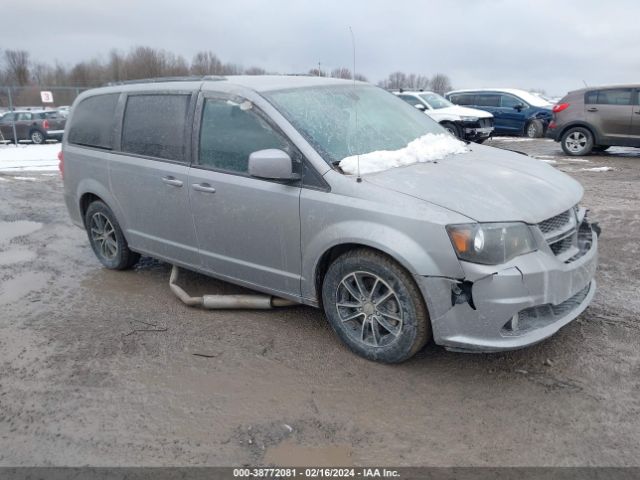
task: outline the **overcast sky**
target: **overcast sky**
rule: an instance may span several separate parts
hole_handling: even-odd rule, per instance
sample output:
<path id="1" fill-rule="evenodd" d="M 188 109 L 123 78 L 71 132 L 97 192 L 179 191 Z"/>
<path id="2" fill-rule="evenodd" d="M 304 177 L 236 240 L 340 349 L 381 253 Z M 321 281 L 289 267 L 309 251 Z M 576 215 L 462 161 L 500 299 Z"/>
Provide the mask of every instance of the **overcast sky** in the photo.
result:
<path id="1" fill-rule="evenodd" d="M 324 69 L 353 64 L 349 25 L 356 36 L 357 70 L 374 83 L 396 70 L 431 75 L 439 71 L 448 74 L 455 88 L 502 86 L 544 89 L 553 96 L 583 86 L 583 80 L 589 84 L 640 82 L 640 3 L 636 0 L 352 0 L 227 0 L 223 1 L 185 0 L 166 2 L 159 0 L 60 0 L 55 2 L 19 0 L 3 10 L 0 26 L 0 48 L 29 50 L 34 60 L 70 63 L 101 55 L 105 57 L 112 47 L 126 51 L 132 46 L 143 45 L 166 49 L 190 59 L 198 50 L 212 50 L 224 61 L 286 73 L 306 72 L 320 61 Z"/>

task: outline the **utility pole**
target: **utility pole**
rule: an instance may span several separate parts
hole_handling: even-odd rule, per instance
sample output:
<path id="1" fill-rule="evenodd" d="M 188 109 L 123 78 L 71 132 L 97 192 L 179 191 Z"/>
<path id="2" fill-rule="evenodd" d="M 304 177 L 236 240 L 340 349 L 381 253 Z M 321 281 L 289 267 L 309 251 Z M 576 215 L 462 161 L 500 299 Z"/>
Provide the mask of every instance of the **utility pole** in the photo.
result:
<path id="1" fill-rule="evenodd" d="M 8 86 L 8 91 L 9 109 L 11 113 L 12 117 L 12 121 L 13 137 L 15 144 L 16 148 L 18 145 L 18 139 L 16 131 L 15 120 L 16 120 L 13 106 L 12 95 L 12 88 Z"/>
<path id="2" fill-rule="evenodd" d="M 322 76 L 321 67 L 321 63 L 319 60 L 318 65 L 318 76 Z"/>

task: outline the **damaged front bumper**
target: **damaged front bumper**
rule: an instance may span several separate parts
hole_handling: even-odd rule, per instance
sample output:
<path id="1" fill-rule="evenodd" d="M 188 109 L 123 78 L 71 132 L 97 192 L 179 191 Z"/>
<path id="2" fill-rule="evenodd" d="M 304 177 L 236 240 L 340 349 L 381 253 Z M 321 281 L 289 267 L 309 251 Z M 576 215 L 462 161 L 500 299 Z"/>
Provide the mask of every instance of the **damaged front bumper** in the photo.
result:
<path id="1" fill-rule="evenodd" d="M 585 220 L 580 227 L 578 235 L 579 252 L 568 259 L 559 258 L 548 248 L 542 248 L 536 251 L 516 258 L 504 265 L 492 266 L 461 262 L 466 277 L 462 280 L 440 277 L 415 277 L 427 303 L 430 315 L 435 343 L 457 351 L 491 352 L 517 349 L 537 343 L 552 335 L 584 311 L 593 298 L 596 288 L 594 277 L 597 264 L 598 226 L 588 224 Z"/>

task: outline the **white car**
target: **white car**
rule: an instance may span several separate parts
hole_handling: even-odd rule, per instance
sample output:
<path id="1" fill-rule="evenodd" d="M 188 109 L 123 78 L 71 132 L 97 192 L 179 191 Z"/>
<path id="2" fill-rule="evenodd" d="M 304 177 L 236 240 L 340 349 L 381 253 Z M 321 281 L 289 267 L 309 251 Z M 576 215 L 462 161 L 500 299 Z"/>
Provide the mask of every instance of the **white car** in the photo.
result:
<path id="1" fill-rule="evenodd" d="M 455 105 L 443 97 L 434 92 L 426 91 L 402 91 L 392 92 L 403 100 L 421 110 L 458 138 L 481 143 L 492 135 L 494 128 L 494 119 L 492 114 L 487 112 Z"/>

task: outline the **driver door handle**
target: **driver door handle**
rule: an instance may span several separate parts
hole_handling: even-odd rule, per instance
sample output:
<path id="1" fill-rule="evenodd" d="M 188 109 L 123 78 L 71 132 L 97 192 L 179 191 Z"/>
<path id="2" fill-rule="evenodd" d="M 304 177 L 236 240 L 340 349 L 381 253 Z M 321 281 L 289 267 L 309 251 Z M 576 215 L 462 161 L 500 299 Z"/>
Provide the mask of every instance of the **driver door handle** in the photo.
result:
<path id="1" fill-rule="evenodd" d="M 586 110 L 589 112 L 597 112 L 598 110 L 597 108 L 593 107 L 589 108 Z"/>
<path id="2" fill-rule="evenodd" d="M 207 183 L 204 183 L 200 184 L 193 184 L 192 186 L 193 190 L 206 193 L 215 193 L 216 189 Z"/>
<path id="3" fill-rule="evenodd" d="M 162 177 L 162 180 L 165 184 L 177 187 L 182 187 L 184 183 L 180 180 L 179 180 L 172 176 L 164 176 L 166 177 Z"/>

